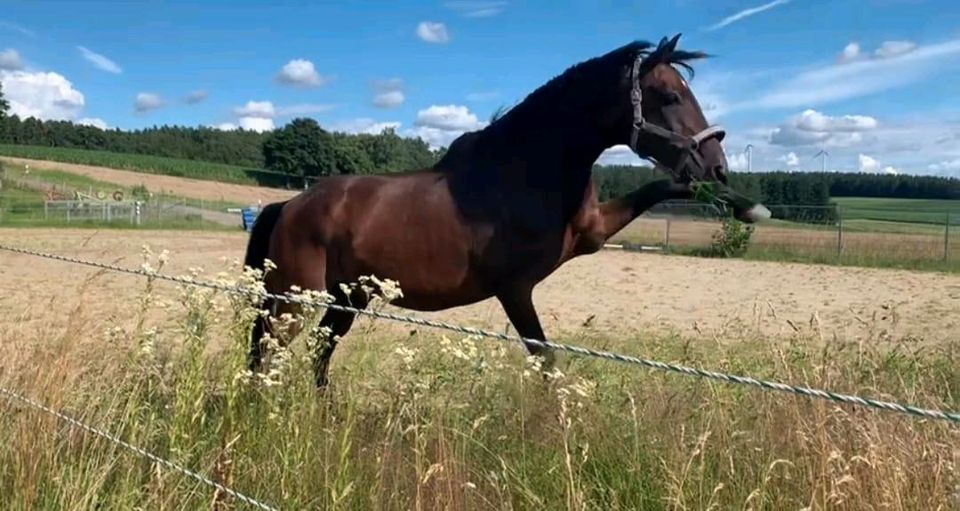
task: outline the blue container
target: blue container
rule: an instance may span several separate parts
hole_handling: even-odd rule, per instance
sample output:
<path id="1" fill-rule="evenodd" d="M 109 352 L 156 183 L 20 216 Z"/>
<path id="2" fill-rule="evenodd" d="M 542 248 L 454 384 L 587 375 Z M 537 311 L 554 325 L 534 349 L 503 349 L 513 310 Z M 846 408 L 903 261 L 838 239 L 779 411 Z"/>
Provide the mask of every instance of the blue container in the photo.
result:
<path id="1" fill-rule="evenodd" d="M 259 208 L 249 207 L 241 209 L 242 222 L 245 232 L 251 232 L 254 223 L 259 213 Z"/>

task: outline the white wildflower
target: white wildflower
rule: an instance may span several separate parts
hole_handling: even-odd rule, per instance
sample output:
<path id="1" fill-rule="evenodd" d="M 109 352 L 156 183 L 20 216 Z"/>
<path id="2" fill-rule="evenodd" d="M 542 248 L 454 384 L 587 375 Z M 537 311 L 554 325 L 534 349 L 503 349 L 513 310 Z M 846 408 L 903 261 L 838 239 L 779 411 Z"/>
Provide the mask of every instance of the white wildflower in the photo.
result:
<path id="1" fill-rule="evenodd" d="M 394 350 L 395 354 L 399 355 L 403 361 L 405 365 L 410 366 L 414 363 L 415 357 L 417 353 L 415 349 L 413 349 L 403 346 L 399 346 Z"/>

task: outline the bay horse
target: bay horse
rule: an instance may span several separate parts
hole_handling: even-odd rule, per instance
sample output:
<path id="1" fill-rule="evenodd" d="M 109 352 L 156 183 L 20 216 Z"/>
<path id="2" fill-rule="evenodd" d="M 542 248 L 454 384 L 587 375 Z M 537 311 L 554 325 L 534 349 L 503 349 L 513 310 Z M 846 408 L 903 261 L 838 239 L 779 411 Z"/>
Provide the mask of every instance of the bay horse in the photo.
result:
<path id="1" fill-rule="evenodd" d="M 331 293 L 338 304 L 364 309 L 371 297 L 358 288 L 347 292 L 340 287 L 370 275 L 397 281 L 403 296 L 391 303 L 410 310 L 436 311 L 496 298 L 520 336 L 546 341 L 532 298 L 533 288 L 569 259 L 601 250 L 603 243 L 650 207 L 664 200 L 693 198 L 696 181 L 714 186 L 716 197 L 732 206 L 735 217 L 749 223 L 769 216 L 767 209 L 727 187 L 727 164 L 721 144 L 723 129 L 708 124 L 692 91 L 674 65 L 692 71 L 687 61 L 706 57 L 705 53 L 676 50 L 679 35 L 655 45 L 638 40 L 576 65 L 546 83 L 484 128 L 458 136 L 434 167 L 392 175 L 340 175 L 324 177 L 290 200 L 266 205 L 252 227 L 244 265 L 261 270 L 267 257 L 277 266 L 264 277 L 268 292 L 282 294 L 293 286 Z M 626 143 L 639 156 L 651 160 L 673 178 L 652 182 L 622 197 L 600 203 L 591 180 L 592 166 L 605 149 Z M 326 386 L 328 363 L 339 339 L 350 330 L 356 314 L 328 309 L 319 324 L 332 332 L 317 348 L 314 365 L 316 386 Z M 261 365 L 261 340 L 270 325 L 269 318 L 258 316 L 251 332 L 249 365 L 255 372 Z M 299 311 L 296 305 L 266 301 L 271 316 Z M 529 353 L 543 357 L 545 368 L 553 362 L 552 354 L 536 345 L 526 344 Z"/>

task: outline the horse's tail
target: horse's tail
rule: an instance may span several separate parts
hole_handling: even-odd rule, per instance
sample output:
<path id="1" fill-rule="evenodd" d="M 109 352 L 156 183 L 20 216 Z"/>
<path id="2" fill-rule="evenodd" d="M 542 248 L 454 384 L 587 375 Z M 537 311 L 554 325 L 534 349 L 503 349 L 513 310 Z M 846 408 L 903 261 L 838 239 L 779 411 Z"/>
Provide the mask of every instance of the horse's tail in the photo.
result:
<path id="1" fill-rule="evenodd" d="M 271 203 L 264 207 L 257 217 L 252 228 L 245 255 L 244 265 L 256 269 L 264 269 L 264 265 L 268 254 L 270 237 L 279 218 L 282 209 L 286 201 L 281 202 Z"/>
<path id="2" fill-rule="evenodd" d="M 280 214 L 286 201 L 269 204 L 263 208 L 254 223 L 248 243 L 245 256 L 244 265 L 252 268 L 261 270 L 265 268 L 265 262 L 269 251 L 270 237 L 279 219 Z M 266 321 L 259 313 L 255 318 L 250 340 L 250 348 L 248 363 L 250 370 L 255 371 L 259 369 L 262 357 L 261 346 L 261 340 L 265 332 Z"/>

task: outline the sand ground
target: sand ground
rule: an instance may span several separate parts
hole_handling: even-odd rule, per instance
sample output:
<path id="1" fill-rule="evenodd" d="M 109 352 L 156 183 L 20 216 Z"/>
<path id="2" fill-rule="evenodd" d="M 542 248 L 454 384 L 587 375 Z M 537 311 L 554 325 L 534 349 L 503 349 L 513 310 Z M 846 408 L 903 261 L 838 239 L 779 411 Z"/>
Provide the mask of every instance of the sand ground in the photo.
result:
<path id="1" fill-rule="evenodd" d="M 658 332 L 724 337 L 747 329 L 766 336 L 788 336 L 817 322 L 824 337 L 849 340 L 875 338 L 881 333 L 896 338 L 920 338 L 935 341 L 956 335 L 960 308 L 960 276 L 922 272 L 695 258 L 608 250 L 568 262 L 535 290 L 535 302 L 548 335 L 583 333 L 585 328 L 623 337 Z M 30 329 L 62 329 L 69 321 L 71 311 L 80 305 L 89 317 L 123 321 L 136 308 L 136 298 L 145 285 L 142 277 L 106 273 L 84 284 L 96 269 L 0 251 L 0 331 L 12 336 Z M 242 259 L 247 235 L 238 233 L 41 229 L 0 229 L 0 243 L 133 267 L 140 265 L 140 247 L 148 243 L 156 253 L 165 248 L 171 252 L 167 273 L 184 274 L 190 267 L 201 266 L 208 275 L 226 268 L 225 260 Z M 503 331 L 508 323 L 497 302 L 489 300 L 467 307 L 417 315 Z M 161 294 L 175 300 L 177 291 L 173 284 L 160 283 Z"/>

